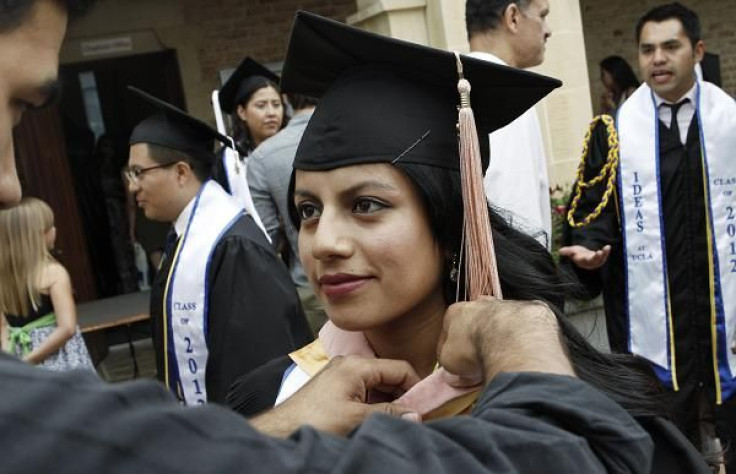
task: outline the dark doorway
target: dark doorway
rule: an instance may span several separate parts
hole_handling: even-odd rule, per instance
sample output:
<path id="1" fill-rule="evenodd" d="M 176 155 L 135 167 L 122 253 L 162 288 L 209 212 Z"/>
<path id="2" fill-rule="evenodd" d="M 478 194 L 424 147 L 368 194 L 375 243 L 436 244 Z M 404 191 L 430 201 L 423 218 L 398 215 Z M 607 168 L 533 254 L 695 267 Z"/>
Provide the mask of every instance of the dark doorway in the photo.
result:
<path id="1" fill-rule="evenodd" d="M 58 109 L 66 143 L 66 150 L 82 227 L 86 237 L 87 250 L 98 299 L 139 290 L 140 279 L 139 270 L 140 265 L 136 266 L 133 242 L 138 241 L 150 257 L 163 247 L 168 224 L 150 222 L 133 206 L 120 172 L 128 159 L 128 140 L 133 127 L 152 112 L 150 108 L 127 91 L 127 86 L 132 85 L 185 109 L 185 105 L 176 51 L 170 50 L 159 52 L 90 62 L 62 65 L 60 72 L 62 84 L 61 102 Z M 148 262 L 152 268 L 157 262 Z"/>

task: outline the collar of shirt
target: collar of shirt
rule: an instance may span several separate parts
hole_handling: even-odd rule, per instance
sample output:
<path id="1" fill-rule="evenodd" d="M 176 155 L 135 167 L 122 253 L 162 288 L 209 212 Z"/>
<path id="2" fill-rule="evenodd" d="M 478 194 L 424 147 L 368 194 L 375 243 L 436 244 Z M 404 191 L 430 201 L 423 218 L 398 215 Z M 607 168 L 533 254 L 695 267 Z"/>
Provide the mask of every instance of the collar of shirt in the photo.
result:
<path id="1" fill-rule="evenodd" d="M 508 64 L 498 57 L 492 54 L 487 52 L 476 51 L 474 52 L 469 52 L 468 56 L 479 59 L 507 66 Z"/>
<path id="2" fill-rule="evenodd" d="M 659 110 L 659 117 L 666 127 L 670 126 L 672 110 L 670 107 L 662 107 L 663 104 L 673 104 L 681 101 L 685 99 L 689 99 L 689 101 L 681 106 L 677 115 L 678 127 L 679 127 L 681 143 L 685 145 L 690 124 L 695 113 L 696 94 L 697 82 L 690 90 L 677 101 L 673 103 L 662 98 L 653 92 L 655 103 Z"/>
<path id="3" fill-rule="evenodd" d="M 301 125 L 308 122 L 313 114 L 313 110 L 308 112 L 300 112 L 291 117 L 290 121 L 287 125 L 287 127 Z"/>
<path id="4" fill-rule="evenodd" d="M 174 224 L 174 228 L 178 238 L 183 235 L 186 230 L 194 205 L 196 199 L 196 195 L 195 198 L 192 198 L 177 218 Z"/>

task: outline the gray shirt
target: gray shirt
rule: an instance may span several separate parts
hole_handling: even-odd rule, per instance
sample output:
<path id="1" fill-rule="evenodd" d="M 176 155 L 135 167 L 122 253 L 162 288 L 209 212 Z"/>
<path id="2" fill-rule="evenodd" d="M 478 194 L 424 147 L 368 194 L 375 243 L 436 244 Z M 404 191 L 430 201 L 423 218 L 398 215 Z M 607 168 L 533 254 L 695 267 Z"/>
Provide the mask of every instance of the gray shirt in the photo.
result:
<path id="1" fill-rule="evenodd" d="M 287 127 L 261 144 L 249 157 L 247 177 L 250 190 L 257 210 L 274 246 L 278 246 L 280 237 L 279 230 L 282 221 L 289 244 L 290 270 L 292 279 L 297 286 L 307 286 L 308 282 L 298 257 L 297 231 L 288 218 L 287 195 L 294 157 L 299 144 L 312 112 L 298 114 L 292 118 Z"/>

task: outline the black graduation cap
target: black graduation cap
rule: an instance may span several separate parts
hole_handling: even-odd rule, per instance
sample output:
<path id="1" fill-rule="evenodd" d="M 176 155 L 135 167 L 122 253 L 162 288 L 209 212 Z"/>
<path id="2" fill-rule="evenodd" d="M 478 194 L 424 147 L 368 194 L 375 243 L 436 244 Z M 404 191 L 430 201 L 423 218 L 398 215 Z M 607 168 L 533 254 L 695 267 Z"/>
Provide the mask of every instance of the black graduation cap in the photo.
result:
<path id="1" fill-rule="evenodd" d="M 266 80 L 275 84 L 279 84 L 279 77 L 267 68 L 250 57 L 246 57 L 234 71 L 222 87 L 219 94 L 219 101 L 221 109 L 226 113 L 233 113 L 236 109 L 254 89 L 262 85 Z"/>
<path id="2" fill-rule="evenodd" d="M 281 79 L 282 90 L 321 98 L 298 148 L 293 168 L 308 170 L 325 170 L 353 164 L 402 161 L 458 170 L 459 162 L 457 130 L 459 97 L 458 88 L 458 67 L 454 53 L 378 35 L 306 12 L 297 12 Z M 461 55 L 464 76 L 472 85 L 471 100 L 477 126 L 484 170 L 488 164 L 488 133 L 508 124 L 561 84 L 559 80 L 529 72 Z"/>
<path id="3" fill-rule="evenodd" d="M 140 122 L 132 131 L 129 144 L 146 143 L 173 149 L 181 152 L 203 163 L 211 163 L 215 161 L 214 146 L 215 140 L 226 146 L 233 147 L 232 141 L 207 124 L 189 115 L 176 107 L 132 86 L 128 86 L 128 90 L 152 105 L 157 109 L 156 113 Z"/>

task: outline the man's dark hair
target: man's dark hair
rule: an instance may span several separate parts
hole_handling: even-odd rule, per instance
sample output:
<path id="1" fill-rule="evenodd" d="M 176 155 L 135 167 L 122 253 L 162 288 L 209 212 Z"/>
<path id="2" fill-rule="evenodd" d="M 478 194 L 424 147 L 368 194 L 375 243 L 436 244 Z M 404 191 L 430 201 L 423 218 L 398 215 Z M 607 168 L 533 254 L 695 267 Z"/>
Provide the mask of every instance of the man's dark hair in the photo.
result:
<path id="1" fill-rule="evenodd" d="M 309 107 L 313 107 L 317 105 L 319 101 L 319 99 L 304 95 L 300 94 L 292 93 L 287 93 L 287 96 L 292 107 L 294 111 L 298 111 Z"/>
<path id="2" fill-rule="evenodd" d="M 692 10 L 677 2 L 656 7 L 645 14 L 638 22 L 636 26 L 636 35 L 637 45 L 640 41 L 641 35 L 644 25 L 649 22 L 654 22 L 659 23 L 668 20 L 674 19 L 679 20 L 682 25 L 684 30 L 692 45 L 694 47 L 697 42 L 701 40 L 701 29 L 698 15 Z"/>
<path id="3" fill-rule="evenodd" d="M 502 17 L 509 5 L 515 4 L 521 9 L 525 9 L 533 0 L 466 0 L 466 15 L 465 15 L 468 38 L 474 35 L 493 30 L 497 28 Z"/>
<path id="4" fill-rule="evenodd" d="M 0 0 L 0 33 L 9 31 L 22 25 L 36 0 Z M 62 4 L 67 11 L 70 20 L 86 13 L 96 0 L 55 0 Z"/>
<path id="5" fill-rule="evenodd" d="M 188 164 L 199 181 L 203 182 L 210 178 L 212 174 L 215 158 L 213 153 L 212 161 L 205 161 L 201 159 L 197 159 L 181 151 L 166 147 L 147 143 L 148 150 L 151 160 L 161 165 L 182 161 Z"/>

